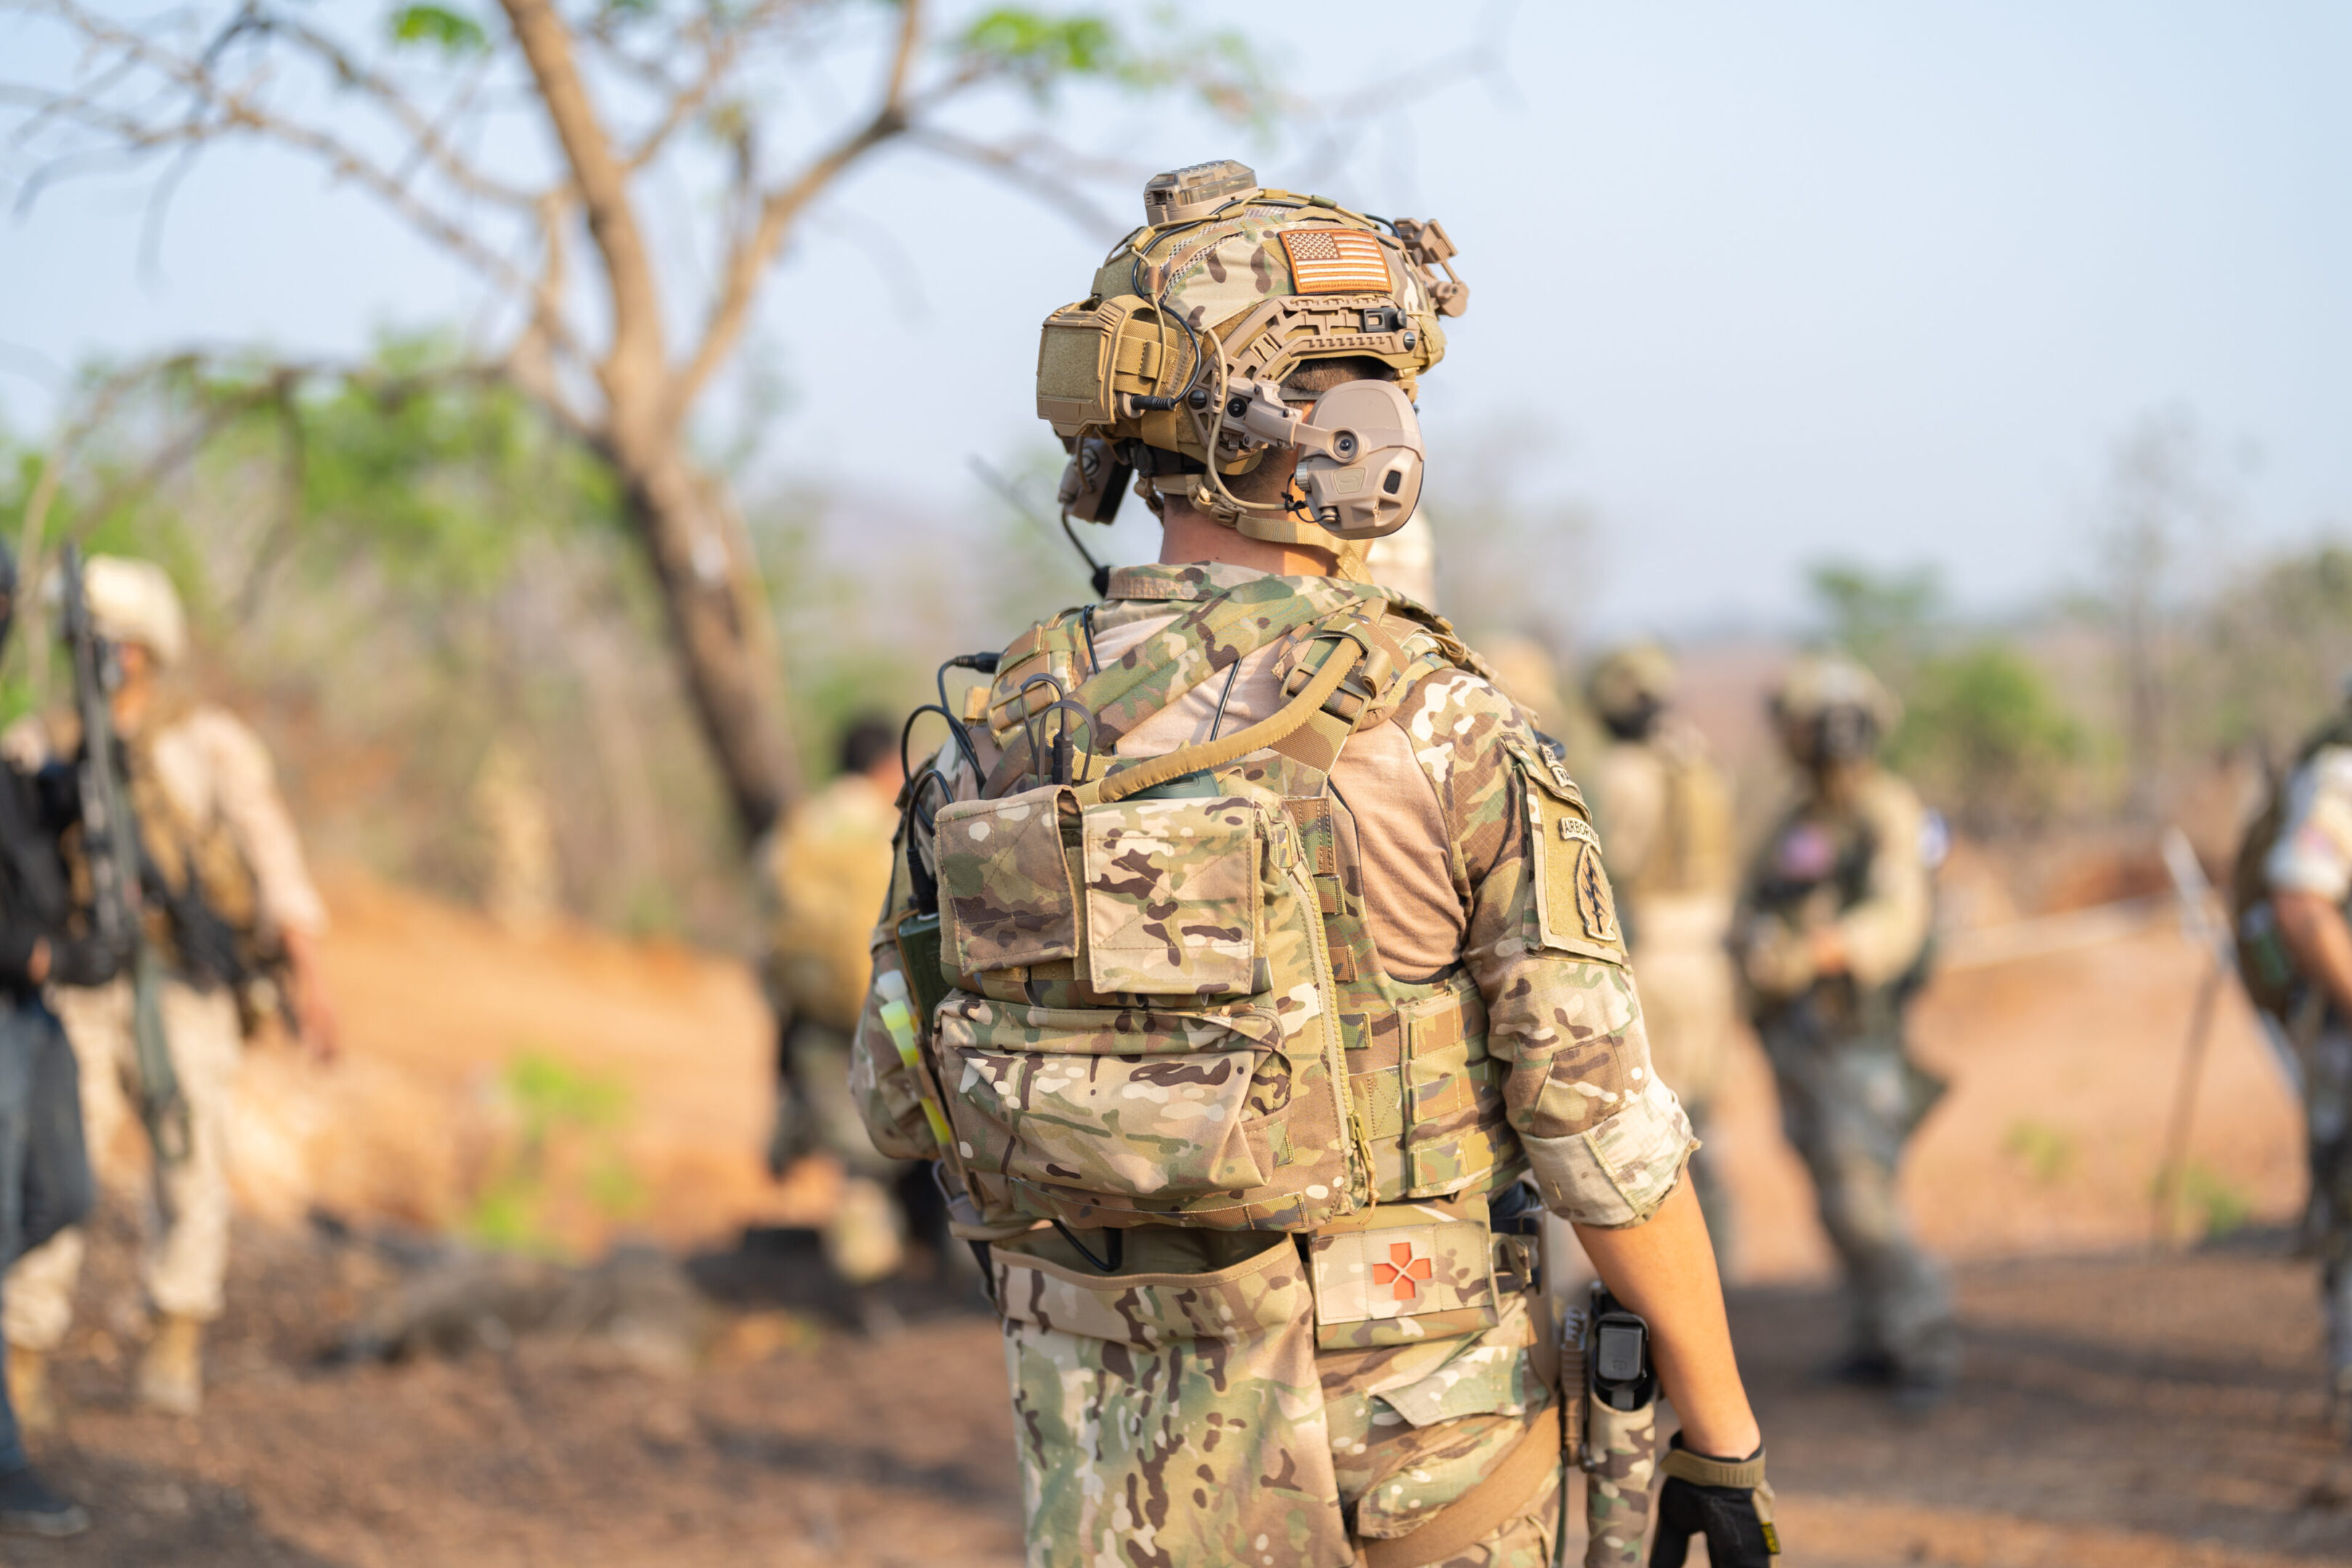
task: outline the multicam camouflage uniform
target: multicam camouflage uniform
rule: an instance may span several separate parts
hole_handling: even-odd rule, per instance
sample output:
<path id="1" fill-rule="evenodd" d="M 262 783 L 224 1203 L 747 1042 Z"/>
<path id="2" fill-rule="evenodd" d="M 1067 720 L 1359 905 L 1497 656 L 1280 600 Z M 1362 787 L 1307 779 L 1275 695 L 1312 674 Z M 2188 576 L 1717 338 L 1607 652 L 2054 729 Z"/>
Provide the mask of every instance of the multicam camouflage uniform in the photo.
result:
<path id="1" fill-rule="evenodd" d="M 2303 1080 L 2311 1184 L 2309 1227 L 2322 1263 L 2321 1289 L 2332 1384 L 2341 1420 L 2352 1402 L 2352 1022 L 2313 984 L 2294 984 L 2274 1026 L 2289 1043 Z M 2352 716 L 2338 719 L 2310 743 L 2283 788 L 2284 814 L 2262 868 L 2271 890 L 2308 892 L 2352 913 Z"/>
<path id="2" fill-rule="evenodd" d="M 992 1279 L 1004 1320 L 1033 1564 L 1351 1564 L 1360 1542 L 1404 1537 L 1496 1470 L 1530 1434 L 1557 1430 L 1521 1243 L 1490 1232 L 1490 1209 L 1529 1176 L 1552 1210 L 1586 1226 L 1638 1224 L 1665 1200 L 1694 1143 L 1680 1105 L 1654 1075 L 1594 836 L 1573 785 L 1439 619 L 1382 589 L 1327 578 L 1281 578 L 1231 565 L 1135 567 L 1112 574 L 1108 602 L 1046 622 L 1002 659 L 982 783 L 960 763 L 948 771 L 961 805 L 940 811 L 937 862 L 954 983 L 922 1073 L 904 1072 L 880 983 L 859 1026 L 851 1080 L 884 1152 L 946 1162 L 996 1226 Z M 1402 673 L 1362 709 L 1336 756 L 1255 753 L 1202 781 L 1087 815 L 1049 792 L 1024 794 L 1040 742 L 1022 727 L 1031 679 L 1051 672 L 1091 716 L 1081 727 L 1098 757 L 1154 757 L 1275 714 L 1308 644 L 1298 628 L 1353 610 L 1379 619 Z M 1559 1475 L 1549 1466 L 1513 1518 L 1447 1563 L 1535 1568 L 1552 1560 Z M 1312 915 L 1298 928 L 1252 920 L 1249 873 L 1260 865 L 1309 872 Z M 1298 973 L 1302 940 L 1330 978 L 1240 1005 L 1191 1006 L 1166 994 L 1176 982 L 1248 993 L 1253 973 Z M 1286 796 L 1276 813 L 1209 801 L 1260 782 Z M 905 971 L 894 918 L 876 933 L 877 975 Z M 929 865 L 901 866 L 896 910 Z M 929 1130 L 943 1106 L 955 1147 L 943 1150 Z"/>
<path id="3" fill-rule="evenodd" d="M 1942 1087 L 1911 1063 L 1906 1050 L 1902 1014 L 1925 957 L 1930 930 L 1929 819 L 1911 787 L 1873 763 L 1862 762 L 1830 793 L 1814 784 L 1768 838 L 1747 879 L 1737 931 L 1748 961 L 1751 1016 L 1775 1071 L 1787 1135 L 1814 1179 L 1822 1223 L 1844 1267 L 1853 1315 L 1853 1371 L 1877 1371 L 1926 1389 L 1944 1386 L 1957 1369 L 1958 1347 L 1944 1275 L 1912 1239 L 1897 1190 L 1897 1170 L 1905 1143 Z M 1847 973 L 1816 977 L 1805 959 L 1806 938 L 1824 927 L 1835 928 L 1847 953 Z"/>

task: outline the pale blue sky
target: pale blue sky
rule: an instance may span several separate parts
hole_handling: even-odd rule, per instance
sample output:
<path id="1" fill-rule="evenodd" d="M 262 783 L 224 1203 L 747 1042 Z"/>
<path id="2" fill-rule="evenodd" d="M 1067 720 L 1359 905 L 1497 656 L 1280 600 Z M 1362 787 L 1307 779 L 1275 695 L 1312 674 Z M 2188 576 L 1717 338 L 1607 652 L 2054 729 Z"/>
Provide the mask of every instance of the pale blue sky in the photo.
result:
<path id="1" fill-rule="evenodd" d="M 1442 217 L 1475 296 L 1423 398 L 1436 475 L 1518 430 L 1517 480 L 1591 509 L 1597 630 L 1787 617 L 1803 562 L 1842 552 L 1894 566 L 1934 560 L 1971 605 L 2016 605 L 2089 573 L 2087 531 L 2109 446 L 2146 411 L 2184 405 L 2242 473 L 2231 548 L 2250 552 L 2352 522 L 2352 8 L 2312 3 L 1785 0 L 1785 4 L 1522 5 L 1497 79 L 1458 85 L 1398 110 L 1321 188 L 1370 210 Z M 761 340 L 793 395 L 768 467 L 991 526 L 964 457 L 1037 444 L 1029 384 L 1037 320 L 1082 290 L 1100 244 L 1051 213 L 901 153 L 854 181 L 772 293 Z M 81 184 L 0 229 L 0 406 L 19 429 L 44 422 L 53 397 L 26 367 L 194 339 L 349 350 L 383 324 L 467 321 L 465 282 L 353 198 L 278 160 L 242 153 L 198 169 L 181 195 L 154 279 L 140 275 L 138 187 Z M 1391 75 L 1440 24 L 1476 30 L 1476 6 L 1301 1 L 1208 7 L 1258 30 L 1294 82 L 1318 92 Z M 1307 174 L 1188 116 L 1113 114 L 1074 136 L 1150 167 L 1237 152 L 1277 184 Z M 867 232 L 892 232 L 925 308 L 908 312 Z M 910 380 L 943 389 L 918 405 Z"/>

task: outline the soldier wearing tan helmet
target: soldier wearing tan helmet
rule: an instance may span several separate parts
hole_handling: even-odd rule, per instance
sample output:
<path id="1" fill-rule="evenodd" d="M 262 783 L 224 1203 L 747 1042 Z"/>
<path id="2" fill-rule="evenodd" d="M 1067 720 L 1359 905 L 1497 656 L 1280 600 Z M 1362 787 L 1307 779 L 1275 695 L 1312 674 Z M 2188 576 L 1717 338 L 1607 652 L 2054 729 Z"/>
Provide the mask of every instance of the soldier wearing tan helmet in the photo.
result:
<path id="1" fill-rule="evenodd" d="M 123 747 L 127 792 L 163 896 L 150 891 L 150 936 L 169 965 L 161 1000 L 165 1034 L 189 1118 L 186 1158 L 163 1163 L 156 1180 L 162 1228 L 151 1240 L 143 1276 L 155 1320 L 135 1386 L 145 1405 L 193 1415 L 202 1404 L 202 1331 L 221 1310 L 231 1214 L 226 1162 L 249 984 L 274 974 L 309 1048 L 323 1058 L 334 1052 L 335 1026 L 315 956 L 327 919 L 260 741 L 226 710 L 196 700 L 174 676 L 188 650 L 185 620 L 177 594 L 161 568 L 145 561 L 98 556 L 89 561 L 84 580 L 94 628 L 115 647 L 121 676 L 110 703 Z M 137 1098 L 131 986 L 121 979 L 100 988 L 57 987 L 55 998 L 79 1061 L 90 1155 L 104 1180 L 106 1155 Z M 79 1230 L 66 1230 L 10 1269 L 4 1310 L 11 1380 L 28 1421 L 55 1420 L 44 1368 L 72 1321 L 72 1294 L 85 1248 Z"/>
<path id="2" fill-rule="evenodd" d="M 1673 710 L 1676 672 L 1671 655 L 1653 642 L 1614 649 L 1597 662 L 1587 681 L 1587 700 L 1610 737 L 1593 778 L 1595 819 L 1608 842 L 1629 950 L 1642 982 L 1644 1015 L 1657 1071 L 1675 1089 L 1703 1142 L 1691 1168 L 1719 1259 L 1730 1258 L 1732 1236 L 1728 1197 L 1705 1141 L 1708 1118 L 1722 1076 L 1738 1005 L 1727 942 L 1738 879 L 1730 784 L 1700 731 Z"/>
<path id="3" fill-rule="evenodd" d="M 1906 1005 L 1927 973 L 1934 868 L 1943 857 L 1942 826 L 1907 784 L 1877 763 L 1877 747 L 1900 716 L 1895 700 L 1865 668 L 1839 654 L 1802 657 L 1790 668 L 1770 702 L 1770 714 L 1800 777 L 1796 799 L 1768 837 L 1748 875 L 1735 931 L 1752 1019 L 1776 1074 L 1786 1132 L 1812 1175 L 1823 1225 L 1843 1265 L 1852 1311 L 1850 1350 L 1837 1371 L 1853 1380 L 1890 1386 L 1906 1405 L 1930 1405 L 1947 1394 L 1958 1372 L 1958 1348 L 1944 1275 L 1912 1239 L 1896 1184 L 1902 1149 L 1943 1088 L 1909 1058 L 1905 1031 Z"/>
<path id="4" fill-rule="evenodd" d="M 1161 520 L 1160 562 L 1108 573 L 1108 595 L 966 663 L 992 677 L 959 710 L 967 724 L 909 784 L 898 868 L 851 1076 L 884 1152 L 939 1161 L 1004 1318 L 1031 1564 L 1071 1568 L 1109 1562 L 1391 1568 L 1441 1563 L 1537 1568 L 1554 1560 L 1564 1437 L 1530 1244 L 1542 1207 L 1575 1224 L 1601 1274 L 1648 1322 L 1687 1447 L 1666 1461 L 1665 1516 L 1698 1528 L 1677 1500 L 1708 1483 L 1710 1560 L 1762 1568 L 1773 1547 L 1759 1436 L 1735 1365 L 1702 1218 L 1682 1173 L 1693 1139 L 1679 1103 L 1653 1071 L 1600 846 L 1574 783 L 1441 616 L 1367 575 L 1367 546 L 1405 523 L 1420 493 L 1423 447 L 1412 400 L 1466 299 L 1443 228 L 1259 186 L 1251 170 L 1225 162 L 1160 175 L 1146 191 L 1146 218 L 1044 329 L 1037 404 L 1072 454 L 1062 500 L 1071 518 L 1107 522 L 1130 479 Z"/>

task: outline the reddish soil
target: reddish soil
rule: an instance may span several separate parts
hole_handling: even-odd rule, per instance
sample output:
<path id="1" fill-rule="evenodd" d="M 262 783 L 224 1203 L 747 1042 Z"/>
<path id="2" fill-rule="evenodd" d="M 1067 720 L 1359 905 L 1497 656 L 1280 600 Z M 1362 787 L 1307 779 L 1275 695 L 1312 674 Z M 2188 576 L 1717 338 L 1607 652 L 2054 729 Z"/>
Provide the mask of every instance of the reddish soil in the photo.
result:
<path id="1" fill-rule="evenodd" d="M 239 1176 L 249 1200 L 202 1424 L 137 1413 L 121 1397 L 136 1337 L 127 1226 L 105 1226 L 61 1379 L 76 1408 L 70 1431 L 37 1452 L 101 1520 L 82 1542 L 0 1547 L 11 1564 L 1014 1564 L 1021 1554 L 1002 1363 L 992 1322 L 945 1293 L 909 1288 L 905 1331 L 878 1342 L 850 1329 L 800 1246 L 735 1246 L 740 1228 L 822 1212 L 823 1173 L 782 1194 L 758 1173 L 767 1044 L 749 979 L 720 961 L 568 933 L 525 943 L 424 900 L 339 879 L 331 969 L 351 1032 L 349 1060 L 323 1074 L 271 1053 L 255 1056 Z M 2321 1434 L 2312 1271 L 2287 1250 L 2300 1141 L 2290 1101 L 2236 999 L 2227 1000 L 2207 1063 L 2194 1142 L 2200 1212 L 2244 1227 L 2185 1253 L 2151 1252 L 2149 1190 L 2198 971 L 2180 939 L 2164 931 L 2098 949 L 1938 980 L 1917 1016 L 1922 1051 L 1956 1082 L 1919 1143 L 1908 1181 L 1923 1232 L 1958 1263 L 1969 1371 L 1952 1405 L 1917 1423 L 1810 1375 L 1836 1348 L 1840 1321 L 1801 1173 L 1778 1143 L 1762 1064 L 1745 1056 L 1716 1130 L 1744 1207 L 1735 1328 L 1769 1436 L 1793 1562 L 1839 1564 L 2264 1564 L 2352 1558 L 2352 1462 Z M 361 1223 L 448 1224 L 514 1129 L 497 1086 L 502 1063 L 527 1047 L 627 1087 L 625 1142 L 645 1196 L 625 1220 L 587 1210 L 562 1219 L 575 1247 L 634 1229 L 692 1249 L 724 1312 L 700 1371 L 667 1377 L 632 1369 L 606 1345 L 531 1340 L 457 1362 L 341 1365 L 320 1359 L 389 1275 L 382 1257 L 299 1219 L 315 1203 Z"/>

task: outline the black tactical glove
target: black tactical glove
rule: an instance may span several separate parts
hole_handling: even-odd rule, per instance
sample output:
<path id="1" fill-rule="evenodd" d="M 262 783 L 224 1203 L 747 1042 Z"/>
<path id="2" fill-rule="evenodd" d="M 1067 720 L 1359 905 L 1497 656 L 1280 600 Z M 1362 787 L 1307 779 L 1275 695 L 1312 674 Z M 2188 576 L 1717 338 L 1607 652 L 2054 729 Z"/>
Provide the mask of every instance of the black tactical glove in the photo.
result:
<path id="1" fill-rule="evenodd" d="M 78 939 L 52 941 L 47 980 L 63 986 L 93 987 L 106 984 L 121 973 L 129 957 L 127 944 L 109 942 L 94 936 Z"/>
<path id="2" fill-rule="evenodd" d="M 1772 1516 L 1773 1493 L 1764 1476 L 1764 1448 L 1743 1460 L 1728 1461 L 1698 1454 L 1685 1448 L 1678 1433 L 1659 1467 L 1665 1479 L 1655 1505 L 1651 1568 L 1684 1568 L 1692 1534 L 1704 1533 L 1707 1543 L 1709 1563 L 1717 1568 L 1769 1568 L 1781 1549 Z"/>

